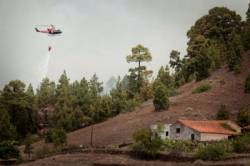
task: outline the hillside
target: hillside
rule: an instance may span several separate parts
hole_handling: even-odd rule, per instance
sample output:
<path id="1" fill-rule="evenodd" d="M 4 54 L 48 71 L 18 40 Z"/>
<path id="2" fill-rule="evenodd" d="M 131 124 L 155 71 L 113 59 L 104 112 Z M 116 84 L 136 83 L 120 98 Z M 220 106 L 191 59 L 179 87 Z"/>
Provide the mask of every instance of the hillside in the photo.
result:
<path id="1" fill-rule="evenodd" d="M 246 106 L 250 108 L 250 95 L 244 93 L 244 85 L 245 79 L 250 70 L 250 51 L 242 60 L 242 72 L 238 75 L 228 72 L 227 66 L 220 69 L 214 73 L 207 79 L 197 83 L 193 82 L 186 84 L 178 89 L 178 95 L 170 98 L 171 105 L 168 111 L 155 112 L 152 102 L 144 103 L 141 108 L 133 112 L 122 114 L 116 117 L 94 126 L 94 145 L 107 145 L 112 144 L 127 143 L 131 141 L 131 137 L 134 130 L 141 127 L 147 127 L 154 123 L 160 122 L 171 123 L 175 121 L 179 118 L 202 119 L 214 119 L 217 111 L 221 104 L 225 104 L 231 114 L 231 118 L 234 119 L 238 111 L 242 106 Z M 68 144 L 78 144 L 89 145 L 90 131 L 91 127 L 86 127 L 88 128 L 81 129 L 68 134 Z M 209 82 L 213 88 L 210 91 L 199 94 L 192 94 L 193 89 L 203 82 Z M 223 80 L 225 84 L 220 83 Z"/>
<path id="2" fill-rule="evenodd" d="M 214 119 L 217 111 L 221 104 L 225 104 L 231 115 L 230 114 L 231 119 L 235 120 L 238 110 L 243 106 L 250 108 L 250 94 L 244 94 L 244 87 L 245 79 L 250 70 L 250 51 L 242 57 L 242 69 L 240 74 L 235 74 L 231 72 L 228 72 L 228 68 L 225 66 L 215 72 L 208 78 L 200 82 L 191 82 L 186 84 L 178 89 L 178 95 L 170 98 L 171 105 L 168 111 L 155 112 L 151 101 L 145 103 L 135 111 L 127 113 L 121 114 L 104 122 L 94 125 L 94 129 L 93 144 L 96 146 L 104 146 L 125 143 L 130 143 L 132 140 L 132 134 L 137 128 L 148 127 L 152 124 L 161 122 L 166 123 L 172 123 L 180 118 L 193 119 Z M 69 145 L 73 145 L 80 146 L 78 145 L 89 146 L 90 144 L 90 138 L 91 126 L 77 130 L 68 134 L 67 137 Z M 213 88 L 207 92 L 198 94 L 192 94 L 192 89 L 207 81 Z M 34 146 L 37 148 L 43 146 L 44 142 L 39 142 Z"/>

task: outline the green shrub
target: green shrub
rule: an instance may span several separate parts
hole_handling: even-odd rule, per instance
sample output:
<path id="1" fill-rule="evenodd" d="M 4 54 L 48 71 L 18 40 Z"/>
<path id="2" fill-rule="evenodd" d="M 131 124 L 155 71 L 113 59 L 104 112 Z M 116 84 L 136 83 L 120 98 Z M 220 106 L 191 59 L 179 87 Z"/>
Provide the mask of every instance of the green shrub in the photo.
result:
<path id="1" fill-rule="evenodd" d="M 200 143 L 192 141 L 181 140 L 177 140 L 168 139 L 164 140 L 164 147 L 167 151 L 171 151 L 188 152 L 192 152 L 198 147 Z"/>
<path id="2" fill-rule="evenodd" d="M 168 96 L 168 92 L 166 88 L 163 84 L 159 82 L 159 84 L 158 82 L 154 89 L 154 96 L 153 103 L 156 111 L 157 110 L 168 109 L 170 104 L 169 101 Z"/>
<path id="3" fill-rule="evenodd" d="M 238 124 L 242 127 L 246 126 L 250 124 L 250 114 L 248 109 L 246 108 L 241 108 L 238 114 L 237 119 Z"/>
<path id="4" fill-rule="evenodd" d="M 154 132 L 147 128 L 143 128 L 135 131 L 133 135 L 134 142 L 131 147 L 133 152 L 138 156 L 145 158 L 155 158 L 157 155 L 159 151 L 163 149 L 163 141 L 158 135 L 156 132 Z"/>
<path id="5" fill-rule="evenodd" d="M 207 91 L 211 89 L 211 85 L 207 83 L 204 83 L 194 89 L 192 92 L 193 94 L 202 93 Z"/>
<path id="6" fill-rule="evenodd" d="M 35 152 L 36 159 L 37 158 L 42 158 L 50 156 L 56 153 L 56 149 L 52 149 L 45 146 L 44 145 L 41 149 L 37 149 Z"/>
<path id="7" fill-rule="evenodd" d="M 24 142 L 25 145 L 24 154 L 25 152 L 28 156 L 29 161 L 31 158 L 31 153 L 33 153 L 32 141 L 31 136 L 29 133 L 26 137 L 25 141 Z"/>
<path id="8" fill-rule="evenodd" d="M 12 141 L 4 141 L 6 142 L 1 142 L 0 145 L 0 158 L 5 159 L 15 158 L 19 158 L 20 157 L 20 153 L 17 147 L 14 146 L 14 142 Z"/>
<path id="9" fill-rule="evenodd" d="M 137 99 L 133 98 L 131 99 L 127 99 L 125 102 L 124 106 L 124 110 L 121 112 L 127 112 L 132 111 L 137 107 L 141 104 L 140 103 Z"/>
<path id="10" fill-rule="evenodd" d="M 228 154 L 229 149 L 227 145 L 224 143 L 218 142 L 220 143 L 209 144 L 203 147 L 199 148 L 195 155 L 196 158 L 204 160 L 221 160 L 226 158 L 227 156 L 228 158 L 229 152 Z"/>
<path id="11" fill-rule="evenodd" d="M 246 153 L 250 152 L 250 134 L 246 134 L 244 135 L 243 135 L 239 137 L 235 140 L 233 142 L 233 148 L 235 152 L 240 153 L 244 153 L 248 152 Z"/>
<path id="12" fill-rule="evenodd" d="M 248 74 L 248 75 L 245 82 L 245 93 L 250 93 L 250 74 Z"/>
<path id="13" fill-rule="evenodd" d="M 59 147 L 59 148 L 66 144 L 67 140 L 65 131 L 61 128 L 53 128 L 55 129 L 50 129 L 46 135 L 45 138 L 45 142 L 50 142 L 54 143 L 55 147 Z"/>
<path id="14" fill-rule="evenodd" d="M 244 27 L 242 34 L 242 40 L 245 52 L 246 50 L 247 52 L 250 48 L 250 26 L 248 25 Z"/>
<path id="15" fill-rule="evenodd" d="M 220 120 L 225 120 L 229 119 L 229 113 L 226 109 L 226 106 L 223 104 L 222 104 L 219 109 L 217 113 L 217 119 Z"/>

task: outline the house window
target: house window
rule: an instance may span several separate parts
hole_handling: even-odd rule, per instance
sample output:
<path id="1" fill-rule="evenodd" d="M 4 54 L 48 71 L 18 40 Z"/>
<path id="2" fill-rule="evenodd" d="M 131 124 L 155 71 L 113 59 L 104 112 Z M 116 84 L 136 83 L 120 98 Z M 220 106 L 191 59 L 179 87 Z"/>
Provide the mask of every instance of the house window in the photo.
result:
<path id="1" fill-rule="evenodd" d="M 180 128 L 176 128 L 176 132 L 177 134 L 180 133 Z"/>
<path id="2" fill-rule="evenodd" d="M 166 136 L 170 135 L 169 134 L 168 130 L 167 132 L 166 130 Z"/>
<path id="3" fill-rule="evenodd" d="M 191 140 L 194 141 L 195 139 L 195 135 L 193 134 L 191 134 Z"/>

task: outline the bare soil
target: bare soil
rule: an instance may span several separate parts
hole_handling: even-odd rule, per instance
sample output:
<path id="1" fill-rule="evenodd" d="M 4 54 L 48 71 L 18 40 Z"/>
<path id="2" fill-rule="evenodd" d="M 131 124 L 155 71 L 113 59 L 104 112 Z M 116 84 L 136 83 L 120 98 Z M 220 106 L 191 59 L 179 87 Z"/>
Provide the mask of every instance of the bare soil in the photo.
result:
<path id="1" fill-rule="evenodd" d="M 131 156 L 121 154 L 111 155 L 113 154 L 97 153 L 79 153 L 75 154 L 71 154 L 57 155 L 43 159 L 40 159 L 33 162 L 22 164 L 20 165 L 23 166 L 51 166 L 55 165 L 60 166 L 138 166 L 174 166 L 192 166 L 194 165 L 199 166 L 203 165 L 204 166 L 243 166 L 247 164 L 249 164 L 250 160 L 249 158 L 233 159 L 235 160 L 218 161 L 214 162 L 210 161 L 205 162 L 201 160 L 198 160 L 190 162 L 167 161 L 155 160 L 142 160 L 129 157 Z"/>

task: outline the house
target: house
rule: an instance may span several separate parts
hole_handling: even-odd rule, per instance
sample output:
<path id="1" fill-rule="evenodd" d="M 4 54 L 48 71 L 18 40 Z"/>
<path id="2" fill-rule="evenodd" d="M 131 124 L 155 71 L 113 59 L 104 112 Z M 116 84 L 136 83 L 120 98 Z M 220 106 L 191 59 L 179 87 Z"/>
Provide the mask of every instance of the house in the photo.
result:
<path id="1" fill-rule="evenodd" d="M 162 139 L 167 139 L 165 138 L 180 140 L 186 140 L 207 141 L 217 141 L 227 139 L 234 136 L 240 135 L 241 131 L 241 129 L 238 125 L 231 121 L 227 120 L 205 120 L 201 121 L 193 120 L 178 120 L 176 123 L 172 124 L 165 124 L 163 130 L 159 133 Z M 157 128 L 152 125 L 151 129 Z"/>
<path id="2" fill-rule="evenodd" d="M 157 131 L 158 135 L 163 139 L 170 139 L 170 135 L 169 131 L 170 133 L 170 128 L 171 124 L 167 124 L 159 125 L 155 124 L 150 126 L 151 130 L 156 131 Z"/>

